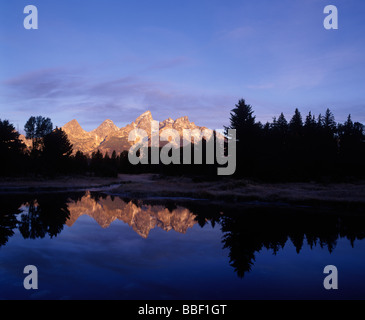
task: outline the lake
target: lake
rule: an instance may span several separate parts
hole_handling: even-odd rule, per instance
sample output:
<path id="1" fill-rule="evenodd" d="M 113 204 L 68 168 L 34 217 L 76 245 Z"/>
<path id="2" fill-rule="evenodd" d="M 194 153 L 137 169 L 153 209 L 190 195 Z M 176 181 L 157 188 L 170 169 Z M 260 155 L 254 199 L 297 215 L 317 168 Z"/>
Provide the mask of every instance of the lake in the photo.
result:
<path id="1" fill-rule="evenodd" d="M 11 194 L 1 195 L 0 224 L 0 299 L 152 299 L 172 300 L 181 299 L 196 300 L 283 299 L 365 299 L 365 216 L 361 210 L 343 209 L 335 211 L 329 208 L 292 207 L 285 204 L 246 203 L 241 205 L 216 203 L 205 200 L 177 199 L 129 199 L 97 192 L 72 192 L 74 193 Z M 38 271 L 38 290 L 26 290 L 22 283 L 27 275 L 22 272 L 26 265 L 35 265 Z M 322 284 L 327 275 L 323 272 L 326 265 L 335 265 L 338 271 L 338 290 L 326 290 Z"/>

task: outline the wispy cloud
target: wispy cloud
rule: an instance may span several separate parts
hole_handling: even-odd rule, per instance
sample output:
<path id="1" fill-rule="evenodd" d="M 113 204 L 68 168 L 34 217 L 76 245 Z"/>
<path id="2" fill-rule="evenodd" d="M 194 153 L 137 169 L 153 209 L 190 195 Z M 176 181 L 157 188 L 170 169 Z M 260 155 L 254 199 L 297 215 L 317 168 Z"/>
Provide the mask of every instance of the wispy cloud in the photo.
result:
<path id="1" fill-rule="evenodd" d="M 3 97 L 13 112 L 21 112 L 30 116 L 34 111 L 43 112 L 48 116 L 54 116 L 62 121 L 68 121 L 72 118 L 77 118 L 80 122 L 84 121 L 92 126 L 97 124 L 105 118 L 110 118 L 120 125 L 131 122 L 141 113 L 149 109 L 157 120 L 163 120 L 168 117 L 179 117 L 186 114 L 198 122 L 200 118 L 205 120 L 199 125 L 220 127 L 226 123 L 221 123 L 222 115 L 220 111 L 226 102 L 233 99 L 222 94 L 209 92 L 188 90 L 172 83 L 148 80 L 142 77 L 128 76 L 117 78 L 107 78 L 98 80 L 85 74 L 75 74 L 69 70 L 55 69 L 44 69 L 20 75 L 14 78 L 6 80 L 1 83 L 2 91 L 6 93 Z M 181 62 L 177 58 L 176 63 Z M 218 119 L 213 115 L 219 115 Z M 67 114 L 67 118 L 62 115 Z"/>
<path id="2" fill-rule="evenodd" d="M 4 90 L 4 94 L 17 97 L 19 99 L 23 98 L 26 99 L 30 99 L 51 98 L 59 96 L 67 96 L 82 86 L 83 82 L 81 78 L 77 76 L 73 73 L 60 68 L 54 68 L 50 69 L 44 69 L 22 74 L 16 77 L 3 81 L 1 84 Z"/>

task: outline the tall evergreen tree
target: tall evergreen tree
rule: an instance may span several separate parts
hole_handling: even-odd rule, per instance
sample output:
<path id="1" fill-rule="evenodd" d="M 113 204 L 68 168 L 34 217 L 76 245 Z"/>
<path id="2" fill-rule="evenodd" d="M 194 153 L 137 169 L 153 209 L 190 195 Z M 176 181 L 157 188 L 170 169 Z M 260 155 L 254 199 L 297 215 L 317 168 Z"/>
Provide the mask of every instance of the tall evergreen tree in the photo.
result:
<path id="1" fill-rule="evenodd" d="M 317 126 L 317 123 L 314 115 L 312 115 L 311 110 L 308 115 L 307 115 L 305 120 L 304 127 L 306 132 L 314 132 Z"/>
<path id="2" fill-rule="evenodd" d="M 15 129 L 13 125 L 7 120 L 0 120 L 0 159 L 1 163 L 0 168 L 0 174 L 12 174 L 21 172 L 23 168 L 22 163 L 25 157 L 24 153 L 25 147 L 24 143 L 20 140 L 19 134 Z"/>
<path id="3" fill-rule="evenodd" d="M 289 128 L 288 123 L 283 113 L 281 113 L 276 122 L 273 126 L 273 129 L 278 133 L 281 135 L 286 135 L 288 131 Z"/>
<path id="4" fill-rule="evenodd" d="M 56 129 L 44 137 L 44 147 L 43 151 L 46 156 L 50 158 L 59 159 L 65 157 L 69 157 L 73 151 L 73 147 L 71 143 L 68 138 L 67 134 L 60 128 L 56 128 Z"/>
<path id="5" fill-rule="evenodd" d="M 60 128 L 55 127 L 57 128 L 50 133 L 43 137 L 43 149 L 42 154 L 45 158 L 51 172 L 65 172 L 69 171 L 69 160 L 71 155 L 73 151 L 73 147 L 68 138 L 66 133 Z"/>
<path id="6" fill-rule="evenodd" d="M 324 129 L 329 135 L 333 135 L 335 133 L 337 126 L 336 121 L 335 123 L 335 118 L 333 114 L 330 110 L 331 109 L 327 109 L 323 118 L 322 123 Z"/>
<path id="7" fill-rule="evenodd" d="M 301 114 L 297 108 L 296 107 L 295 112 L 291 120 L 290 119 L 289 128 L 290 132 L 295 135 L 299 135 L 302 133 L 303 123 Z"/>
<path id="8" fill-rule="evenodd" d="M 253 114 L 252 106 L 246 103 L 244 99 L 241 99 L 235 106 L 235 108 L 231 110 L 230 119 L 230 126 L 226 127 L 225 125 L 225 134 L 228 135 L 228 129 L 236 129 L 236 136 L 238 141 L 242 141 L 250 135 L 257 130 L 257 125 L 255 121 L 255 117 Z"/>
<path id="9" fill-rule="evenodd" d="M 230 119 L 230 126 L 225 127 L 225 133 L 230 139 L 228 129 L 232 129 L 236 130 L 237 148 L 237 158 L 240 159 L 237 165 L 237 174 L 242 175 L 247 174 L 251 174 L 258 168 L 257 161 L 259 156 L 258 151 L 261 144 L 261 137 L 260 124 L 255 122 L 255 117 L 253 113 L 252 105 L 246 104 L 245 99 L 241 99 L 235 106 L 235 108 L 231 110 Z"/>

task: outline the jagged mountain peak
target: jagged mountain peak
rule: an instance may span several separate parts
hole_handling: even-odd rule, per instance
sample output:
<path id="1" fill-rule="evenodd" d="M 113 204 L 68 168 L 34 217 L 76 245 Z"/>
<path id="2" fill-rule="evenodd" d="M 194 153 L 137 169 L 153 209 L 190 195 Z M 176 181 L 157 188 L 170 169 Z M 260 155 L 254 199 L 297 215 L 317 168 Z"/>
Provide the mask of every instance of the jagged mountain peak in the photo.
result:
<path id="1" fill-rule="evenodd" d="M 152 117 L 151 111 L 149 110 L 146 111 L 139 116 L 140 117 L 146 117 L 146 116 L 150 117 L 151 116 Z"/>
<path id="2" fill-rule="evenodd" d="M 84 130 L 76 119 L 74 119 L 69 122 L 65 124 L 62 128 L 68 135 L 83 135 L 88 133 Z"/>
<path id="3" fill-rule="evenodd" d="M 77 120 L 75 119 L 74 119 L 70 121 L 63 126 L 64 127 L 75 127 L 77 126 L 81 128 L 81 126 Z"/>
<path id="4" fill-rule="evenodd" d="M 186 116 L 182 116 L 184 117 L 181 117 L 175 120 L 175 123 L 177 123 L 190 122 L 188 117 Z"/>
<path id="5" fill-rule="evenodd" d="M 103 125 L 114 125 L 114 122 L 112 120 L 108 119 L 104 120 L 102 124 L 101 123 L 101 127 Z"/>
<path id="6" fill-rule="evenodd" d="M 100 124 L 98 128 L 109 127 L 115 128 L 114 127 L 118 128 L 114 123 L 112 120 L 108 119 L 105 120 Z"/>
<path id="7" fill-rule="evenodd" d="M 146 121 L 151 122 L 153 120 L 151 112 L 149 110 L 145 112 L 138 117 L 135 121 L 135 122 L 137 125 L 141 122 L 143 121 L 144 122 Z"/>
<path id="8" fill-rule="evenodd" d="M 114 131 L 118 131 L 119 129 L 114 123 L 112 120 L 108 119 L 104 121 L 98 126 L 99 127 L 95 129 L 91 132 L 94 132 L 100 135 L 109 135 L 107 134 Z"/>

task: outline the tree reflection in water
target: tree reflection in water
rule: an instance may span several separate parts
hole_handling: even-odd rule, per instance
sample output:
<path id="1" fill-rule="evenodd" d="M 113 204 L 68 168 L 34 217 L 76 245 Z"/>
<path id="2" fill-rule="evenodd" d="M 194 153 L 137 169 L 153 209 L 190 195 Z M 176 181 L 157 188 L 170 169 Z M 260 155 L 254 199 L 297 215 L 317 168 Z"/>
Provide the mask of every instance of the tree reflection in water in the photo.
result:
<path id="1" fill-rule="evenodd" d="M 62 232 L 65 224 L 71 226 L 81 214 L 87 214 L 93 217 L 102 227 L 108 227 L 116 218 L 129 224 L 139 235 L 147 238 L 150 229 L 157 226 L 167 231 L 173 229 L 178 232 L 184 233 L 196 223 L 203 227 L 208 224 L 221 229 L 223 248 L 229 249 L 229 256 L 230 264 L 240 278 L 253 268 L 256 254 L 264 248 L 270 250 L 275 254 L 291 241 L 299 255 L 305 242 L 311 248 L 318 245 L 322 248 L 326 247 L 329 252 L 334 251 L 338 238 L 347 238 L 353 247 L 355 240 L 365 239 L 365 216 L 361 210 L 323 212 L 312 208 L 295 208 L 287 206 L 276 206 L 250 205 L 234 206 L 214 204 L 202 201 L 194 201 L 181 203 L 171 200 L 160 200 L 151 201 L 131 200 L 94 193 L 70 194 L 11 195 L 1 196 L 0 229 L 0 246 L 4 246 L 14 234 L 14 230 L 18 228 L 24 239 L 44 238 L 47 234 L 51 239 Z"/>
<path id="2" fill-rule="evenodd" d="M 18 227 L 22 235 L 25 239 L 29 238 L 33 239 L 40 238 L 44 238 L 48 234 L 51 238 L 57 236 L 63 229 L 64 225 L 69 217 L 70 213 L 67 206 L 68 198 L 56 197 L 43 197 L 41 196 L 36 199 L 30 199 L 25 205 L 29 209 L 22 213 L 21 214 Z"/>
<path id="3" fill-rule="evenodd" d="M 355 240 L 361 240 L 365 238 L 365 215 L 357 209 L 355 214 L 344 211 L 338 212 L 328 209 L 322 212 L 312 208 L 295 208 L 286 206 L 280 207 L 271 207 L 259 205 L 253 205 L 240 208 L 218 208 L 212 205 L 208 214 L 198 214 L 199 225 L 203 226 L 210 221 L 221 226 L 223 247 L 229 249 L 230 264 L 241 278 L 245 273 L 251 271 L 255 261 L 255 254 L 259 252 L 264 248 L 271 250 L 274 255 L 291 240 L 299 255 L 305 241 L 311 249 L 318 245 L 322 248 L 326 248 L 330 253 L 335 249 L 338 238 L 347 238 L 353 248 Z"/>
<path id="4" fill-rule="evenodd" d="M 19 230 L 24 239 L 28 239 L 44 238 L 47 234 L 52 238 L 61 233 L 66 222 L 69 217 L 70 213 L 68 209 L 68 202 L 71 196 L 67 194 L 41 194 L 39 195 L 5 195 L 1 196 L 0 227 L 0 245 L 5 245 L 10 237 L 14 235 L 14 228 Z M 78 195 L 72 195 L 74 198 Z"/>

